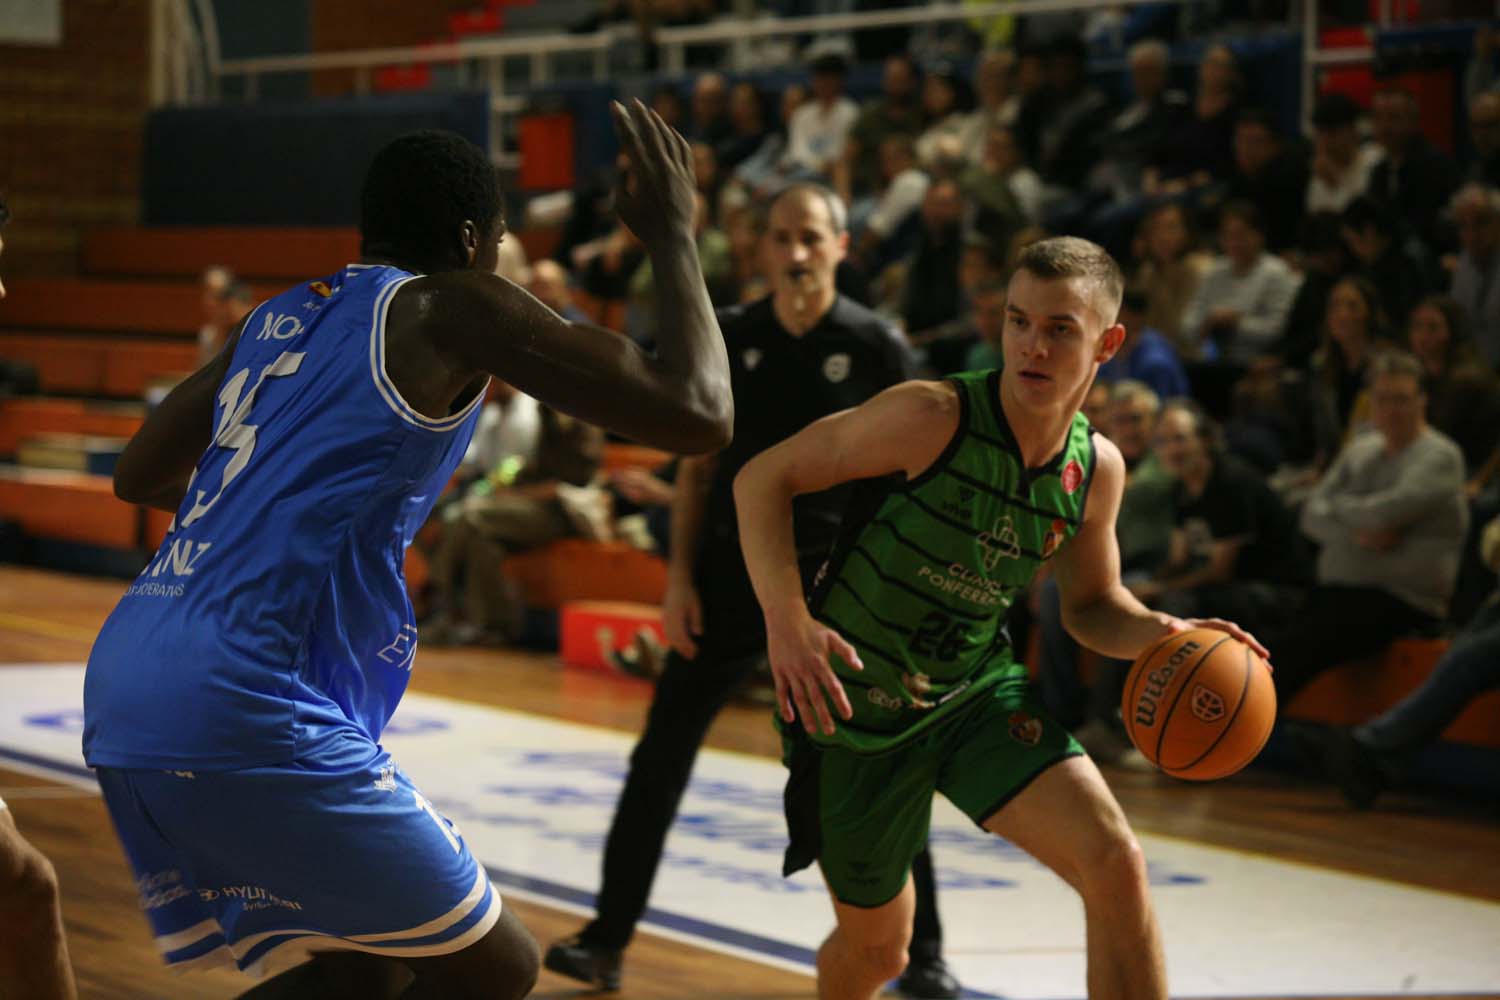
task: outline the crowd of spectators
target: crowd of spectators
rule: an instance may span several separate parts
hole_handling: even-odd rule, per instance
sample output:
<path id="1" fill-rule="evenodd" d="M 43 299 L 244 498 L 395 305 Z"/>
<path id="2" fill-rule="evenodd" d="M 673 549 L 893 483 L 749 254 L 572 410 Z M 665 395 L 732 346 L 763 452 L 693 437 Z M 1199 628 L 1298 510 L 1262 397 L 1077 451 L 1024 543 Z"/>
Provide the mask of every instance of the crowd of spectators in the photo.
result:
<path id="1" fill-rule="evenodd" d="M 1493 70 L 1494 42 L 1482 31 L 1463 104 L 1468 121 L 1452 154 L 1428 141 L 1420 97 L 1395 79 L 1378 79 L 1368 107 L 1337 91 L 1316 98 L 1307 137 L 1283 128 L 1228 44 L 1205 46 L 1186 92 L 1177 88 L 1168 46 L 1148 39 L 1127 50 L 1130 98 L 1118 102 L 1091 81 L 1085 45 L 1066 33 L 1042 44 L 986 47 L 967 59 L 921 62 L 904 49 L 883 58 L 878 92 L 861 103 L 847 92 L 847 55 L 812 44 L 804 78 L 773 94 L 709 69 L 681 89 L 659 84 L 650 102 L 691 139 L 698 177 L 700 250 L 713 299 L 724 307 L 766 294 L 758 257 L 761 208 L 773 192 L 794 181 L 819 180 L 847 201 L 851 242 L 839 289 L 899 324 L 919 365 L 932 375 L 998 364 L 1009 267 L 1021 247 L 1050 232 L 1086 235 L 1113 251 L 1129 277 L 1121 318 L 1130 333 L 1085 411 L 1122 447 L 1132 471 L 1120 524 L 1127 579 L 1144 599 L 1184 615 L 1220 614 L 1262 631 L 1276 649 L 1312 651 L 1276 674 L 1285 699 L 1339 656 L 1309 640 L 1310 630 L 1363 634 L 1358 654 L 1376 654 L 1396 637 L 1462 628 L 1496 592 L 1480 539 L 1500 508 L 1500 85 Z M 615 307 L 628 335 L 649 343 L 657 322 L 648 263 L 609 209 L 610 176 L 580 184 L 555 262 L 537 262 L 564 296 L 569 286 L 601 316 Z M 1076 657 L 1044 584 L 1029 606 L 1042 635 L 1043 678 L 1053 710 L 1075 726 L 1095 726 L 1095 745 L 1118 758 L 1118 664 L 1104 671 L 1095 693 L 1079 684 Z"/>

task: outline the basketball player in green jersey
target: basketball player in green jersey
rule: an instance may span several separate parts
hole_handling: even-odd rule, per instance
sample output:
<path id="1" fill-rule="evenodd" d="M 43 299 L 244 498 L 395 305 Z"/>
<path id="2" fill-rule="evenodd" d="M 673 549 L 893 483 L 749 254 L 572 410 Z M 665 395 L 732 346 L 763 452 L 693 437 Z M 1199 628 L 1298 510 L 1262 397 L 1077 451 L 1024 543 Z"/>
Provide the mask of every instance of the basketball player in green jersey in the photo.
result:
<path id="1" fill-rule="evenodd" d="M 1088 992 L 1094 998 L 1165 998 L 1164 962 L 1140 847 L 1098 771 L 1071 737 L 1036 706 L 1001 625 L 1006 610 L 1043 562 L 1051 561 L 1059 583 L 1066 625 L 1080 642 L 1107 655 L 1129 659 L 1170 633 L 1198 626 L 1221 628 L 1266 654 L 1256 641 L 1228 621 L 1179 619 L 1146 609 L 1121 583 L 1115 525 L 1125 477 L 1122 456 L 1078 411 L 1099 366 L 1117 352 L 1126 332 L 1116 321 L 1122 290 L 1121 271 L 1105 251 L 1086 240 L 1056 237 L 1026 249 L 1009 286 L 1002 369 L 895 386 L 857 408 L 824 419 L 752 460 L 737 477 L 736 498 L 746 563 L 765 617 L 788 768 L 786 873 L 818 861 L 833 895 L 838 925 L 817 953 L 820 998 L 868 1000 L 903 969 L 912 922 L 911 860 L 926 838 L 933 790 L 940 791 L 981 826 L 1020 846 L 1064 878 L 1083 898 L 1087 922 Z M 846 517 L 842 536 L 806 601 L 797 571 L 791 517 L 793 496 L 866 480 Z"/>

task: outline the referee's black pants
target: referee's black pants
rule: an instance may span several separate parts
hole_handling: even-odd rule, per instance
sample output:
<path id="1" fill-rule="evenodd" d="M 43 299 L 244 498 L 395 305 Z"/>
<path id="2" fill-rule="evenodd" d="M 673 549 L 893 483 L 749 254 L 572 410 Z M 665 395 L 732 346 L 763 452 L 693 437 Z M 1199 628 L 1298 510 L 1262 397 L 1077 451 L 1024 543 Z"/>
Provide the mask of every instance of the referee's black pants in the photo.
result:
<path id="1" fill-rule="evenodd" d="M 765 656 L 763 641 L 726 644 L 705 632 L 694 661 L 670 652 L 657 686 L 644 731 L 631 756 L 629 772 L 612 823 L 604 853 L 603 878 L 596 905 L 597 917 L 582 931 L 583 942 L 594 947 L 620 949 L 629 943 L 636 924 L 644 913 L 666 838 L 693 770 L 693 763 L 711 722 L 730 697 L 746 685 Z M 914 959 L 933 958 L 941 953 L 941 928 L 937 914 L 931 859 L 925 848 L 912 863 L 917 905 L 911 953 Z"/>

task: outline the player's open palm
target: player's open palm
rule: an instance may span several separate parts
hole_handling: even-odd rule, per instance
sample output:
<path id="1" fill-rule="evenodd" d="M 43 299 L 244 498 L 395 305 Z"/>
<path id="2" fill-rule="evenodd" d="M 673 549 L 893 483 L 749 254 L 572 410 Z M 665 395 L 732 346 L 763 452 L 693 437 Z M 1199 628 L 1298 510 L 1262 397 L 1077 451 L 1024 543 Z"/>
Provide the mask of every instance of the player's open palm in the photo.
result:
<path id="1" fill-rule="evenodd" d="M 846 693 L 831 664 L 830 658 L 836 655 L 854 670 L 862 670 L 863 666 L 854 648 L 834 630 L 803 614 L 793 621 L 779 624 L 768 622 L 768 655 L 774 680 L 777 706 L 785 722 L 793 723 L 799 716 L 807 732 L 813 733 L 820 729 L 829 736 L 835 732 L 835 723 L 829 709 L 830 701 L 840 718 L 847 720 L 852 717 L 852 709 Z"/>
<path id="2" fill-rule="evenodd" d="M 622 221 L 648 247 L 675 233 L 692 235 L 695 206 L 695 178 L 691 151 L 687 141 L 638 99 L 626 106 L 614 101 L 611 106 L 615 127 L 624 152 L 626 164 L 616 189 L 615 198 L 617 211 Z"/>

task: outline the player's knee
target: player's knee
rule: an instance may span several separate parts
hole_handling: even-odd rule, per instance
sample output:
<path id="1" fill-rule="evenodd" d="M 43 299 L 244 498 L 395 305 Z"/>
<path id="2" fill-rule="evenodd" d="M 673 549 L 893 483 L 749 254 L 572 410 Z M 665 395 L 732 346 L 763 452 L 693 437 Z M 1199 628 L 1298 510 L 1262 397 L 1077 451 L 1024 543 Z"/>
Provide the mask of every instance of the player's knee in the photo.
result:
<path id="1" fill-rule="evenodd" d="M 491 952 L 496 970 L 491 991 L 484 994 L 503 1000 L 520 1000 L 530 994 L 538 978 L 541 966 L 540 951 L 533 936 L 508 909 L 502 912 L 500 921 L 490 935 Z"/>
<path id="2" fill-rule="evenodd" d="M 1085 895 L 1096 894 L 1119 899 L 1126 898 L 1144 889 L 1146 884 L 1146 864 L 1144 854 L 1138 841 L 1127 827 L 1103 834 L 1092 847 L 1080 870 L 1080 884 Z"/>
<path id="3" fill-rule="evenodd" d="M 54 926 L 54 920 L 42 918 L 53 912 L 59 903 L 59 885 L 55 870 L 48 859 L 35 849 L 24 847 L 4 866 L 4 874 L 0 878 L 0 918 L 13 928 L 23 928 L 31 933 Z"/>
<path id="4" fill-rule="evenodd" d="M 867 944 L 862 947 L 864 967 L 869 970 L 872 979 L 877 979 L 882 982 L 899 977 L 907 967 L 909 955 L 906 943 L 898 941 Z"/>

